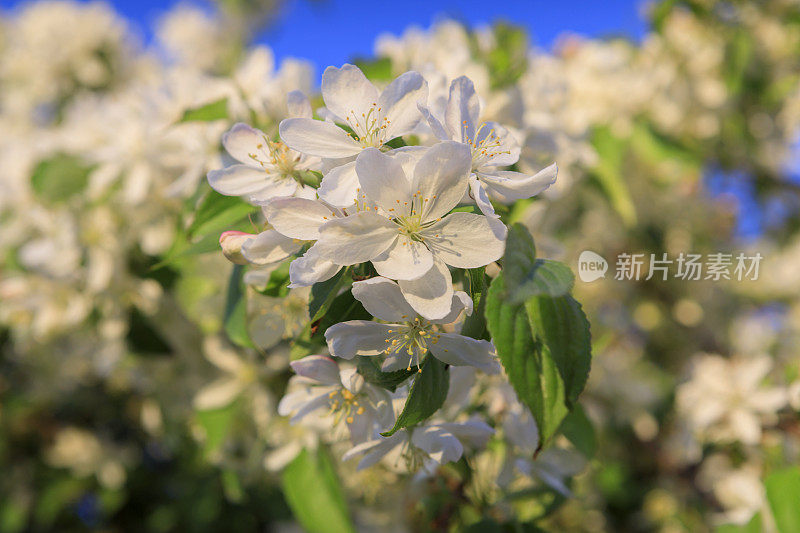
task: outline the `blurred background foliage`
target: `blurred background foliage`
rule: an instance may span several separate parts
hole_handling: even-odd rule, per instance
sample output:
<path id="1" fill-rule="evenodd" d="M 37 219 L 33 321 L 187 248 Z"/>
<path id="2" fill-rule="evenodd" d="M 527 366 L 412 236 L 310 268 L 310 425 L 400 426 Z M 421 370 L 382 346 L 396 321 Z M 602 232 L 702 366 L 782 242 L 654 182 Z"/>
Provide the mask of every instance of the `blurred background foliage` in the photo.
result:
<path id="1" fill-rule="evenodd" d="M 362 472 L 332 460 L 316 434 L 291 426 L 274 409 L 287 384 L 289 355 L 304 348 L 307 294 L 286 290 L 287 269 L 242 275 L 217 253 L 220 231 L 252 228 L 253 208 L 237 199 L 219 197 L 204 182 L 205 171 L 220 166 L 220 135 L 235 121 L 246 121 L 272 133 L 285 113 L 285 92 L 303 89 L 320 104 L 307 63 L 288 60 L 277 66 L 267 48 L 253 48 L 254 36 L 275 17 L 276 1 L 222 0 L 211 12 L 180 5 L 161 20 L 152 46 L 136 42 L 124 20 L 103 4 L 35 2 L 3 15 L 0 33 L 0 423 L 0 531 L 244 531 L 309 530 L 520 531 L 800 531 L 800 356 L 800 5 L 790 1 L 662 1 L 649 6 L 650 31 L 638 42 L 565 36 L 551 52 L 533 48 L 526 33 L 511 21 L 477 29 L 450 22 L 377 40 L 374 56 L 356 62 L 377 85 L 409 69 L 474 78 L 490 118 L 510 124 L 525 144 L 518 170 L 532 172 L 555 159 L 560 181 L 542 198 L 519 202 L 503 215 L 532 229 L 541 255 L 576 265 L 581 250 L 593 250 L 612 262 L 618 254 L 761 253 L 764 257 L 758 281 L 612 280 L 576 284 L 576 293 L 592 323 L 594 367 L 581 403 L 587 420 L 571 421 L 570 439 L 590 462 L 570 483 L 569 498 L 532 476 L 509 488 L 497 488 L 491 473 L 506 444 L 496 440 L 466 468 L 455 462 L 424 481 L 387 470 Z M 492 410 L 490 392 L 485 390 L 475 409 Z"/>

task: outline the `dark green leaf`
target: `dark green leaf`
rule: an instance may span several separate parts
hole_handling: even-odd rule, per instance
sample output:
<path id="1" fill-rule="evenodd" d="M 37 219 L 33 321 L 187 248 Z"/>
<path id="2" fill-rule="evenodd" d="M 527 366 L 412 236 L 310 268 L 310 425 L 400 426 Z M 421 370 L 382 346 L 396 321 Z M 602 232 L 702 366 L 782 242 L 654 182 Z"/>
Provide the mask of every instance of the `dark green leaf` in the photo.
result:
<path id="1" fill-rule="evenodd" d="M 228 118 L 228 98 L 223 98 L 198 107 L 187 109 L 183 114 L 179 122 L 201 121 L 205 122 Z"/>
<path id="2" fill-rule="evenodd" d="M 321 319 L 315 332 L 315 336 L 324 336 L 325 331 L 331 326 L 337 323 L 353 320 L 371 320 L 372 316 L 365 309 L 361 303 L 352 296 L 352 292 L 348 290 L 340 293 L 332 302 L 323 318 Z"/>
<path id="3" fill-rule="evenodd" d="M 412 385 L 402 412 L 398 417 L 393 427 L 388 431 L 380 434 L 384 436 L 390 436 L 400 429 L 418 424 L 428 418 L 439 409 L 446 399 L 449 386 L 449 378 L 445 364 L 429 354 L 424 360 L 419 372 Z"/>
<path id="4" fill-rule="evenodd" d="M 539 296 L 531 298 L 523 304 L 512 304 L 507 301 L 503 275 L 499 275 L 489 287 L 486 314 L 487 324 L 502 364 L 519 398 L 530 410 L 539 428 L 541 447 L 554 435 L 584 386 L 588 374 L 591 357 L 589 339 L 589 326 L 579 304 L 569 295 L 559 297 Z"/>
<path id="5" fill-rule="evenodd" d="M 265 296 L 276 297 L 285 297 L 289 292 L 288 285 L 290 281 L 289 276 L 289 269 L 291 261 L 287 260 L 269 274 L 270 276 L 264 289 L 258 291 Z"/>
<path id="6" fill-rule="evenodd" d="M 572 444 L 587 458 L 592 458 L 596 452 L 597 448 L 597 440 L 594 428 L 581 406 L 577 404 L 564 420 L 561 427 L 561 431 Z"/>
<path id="7" fill-rule="evenodd" d="M 486 300 L 487 278 L 485 274 L 485 267 L 467 270 L 469 294 L 473 301 L 473 313 L 465 318 L 461 331 L 462 335 L 481 340 L 482 339 L 489 340 L 489 336 L 486 327 L 485 314 Z"/>
<path id="8" fill-rule="evenodd" d="M 379 364 L 376 362 L 374 357 L 366 357 L 362 356 L 358 358 L 357 367 L 358 371 L 364 378 L 367 382 L 394 392 L 398 386 L 417 373 L 417 369 L 405 370 L 401 369 L 396 371 L 386 372 L 381 371 Z"/>
<path id="9" fill-rule="evenodd" d="M 88 181 L 88 176 L 93 167 L 86 164 L 79 158 L 71 155 L 59 154 L 38 163 L 31 176 L 31 185 L 33 190 L 39 198 L 45 201 L 54 203 L 62 201 L 84 190 Z"/>
<path id="10" fill-rule="evenodd" d="M 319 449 L 315 452 L 304 449 L 286 468 L 283 475 L 283 489 L 288 503 L 296 519 L 307 532 L 314 533 L 347 533 L 355 531 L 348 512 L 343 492 L 331 460 L 323 449 Z"/>
<path id="11" fill-rule="evenodd" d="M 503 272 L 509 303 L 519 303 L 533 296 L 545 295 L 554 296 L 561 296 L 569 293 L 574 285 L 574 275 L 568 266 L 555 261 L 543 259 L 537 259 L 533 239 L 527 229 L 522 224 L 513 224 L 509 229 L 503 265 Z"/>
<path id="12" fill-rule="evenodd" d="M 309 315 L 312 323 L 322 318 L 326 313 L 334 300 L 338 295 L 342 287 L 346 284 L 349 279 L 349 267 L 344 267 L 338 273 L 328 280 L 316 284 L 312 287 L 309 302 Z"/>
<path id="13" fill-rule="evenodd" d="M 229 281 L 227 297 L 224 318 L 224 329 L 231 341 L 239 346 L 246 347 L 255 347 L 249 335 L 247 327 L 247 306 L 246 291 L 243 282 L 243 277 L 245 269 L 242 265 L 234 265 Z"/>
<path id="14" fill-rule="evenodd" d="M 794 466 L 789 468 L 775 472 L 766 477 L 765 483 L 767 498 L 779 533 L 795 533 L 800 531 L 800 467 Z"/>

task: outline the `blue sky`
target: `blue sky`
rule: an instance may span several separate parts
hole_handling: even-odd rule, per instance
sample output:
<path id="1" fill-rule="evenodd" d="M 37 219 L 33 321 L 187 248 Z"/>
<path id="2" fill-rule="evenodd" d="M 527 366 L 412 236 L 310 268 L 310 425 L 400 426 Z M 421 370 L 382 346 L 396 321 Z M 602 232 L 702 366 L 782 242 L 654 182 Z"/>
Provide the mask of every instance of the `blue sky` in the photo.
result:
<path id="1" fill-rule="evenodd" d="M 527 27 L 535 44 L 548 48 L 561 33 L 570 32 L 591 36 L 623 35 L 636 38 L 643 34 L 646 26 L 642 12 L 643 2 L 634 0 L 609 0 L 602 2 L 571 0 L 552 2 L 537 0 L 476 1 L 472 0 L 404 0 L 396 1 L 374 0 L 286 0 L 276 24 L 261 36 L 260 41 L 271 46 L 279 59 L 290 56 L 305 58 L 314 62 L 320 70 L 330 64 L 339 65 L 353 58 L 371 55 L 375 38 L 384 31 L 397 34 L 410 25 L 428 26 L 441 17 L 451 17 L 471 25 L 487 24 L 497 20 L 507 20 Z M 177 2 L 150 0 L 110 0 L 111 4 L 147 38 L 155 20 Z M 7 8 L 24 3 L 19 0 L 0 0 L 0 5 Z"/>

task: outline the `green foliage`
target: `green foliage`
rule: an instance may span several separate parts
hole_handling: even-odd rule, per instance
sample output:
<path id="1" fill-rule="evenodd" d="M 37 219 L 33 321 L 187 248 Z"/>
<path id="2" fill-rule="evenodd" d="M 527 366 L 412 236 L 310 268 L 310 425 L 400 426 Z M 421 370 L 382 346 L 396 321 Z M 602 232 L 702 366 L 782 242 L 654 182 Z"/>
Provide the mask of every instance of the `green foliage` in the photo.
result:
<path id="1" fill-rule="evenodd" d="M 347 507 L 342 489 L 329 456 L 324 450 L 311 451 L 304 449 L 286 468 L 283 474 L 283 487 L 286 498 L 294 515 L 303 528 L 310 533 L 340 533 L 355 532 Z"/>
<path id="2" fill-rule="evenodd" d="M 31 176 L 31 186 L 34 192 L 41 200 L 51 203 L 58 203 L 66 200 L 85 189 L 88 181 L 88 176 L 92 169 L 90 165 L 85 164 L 79 157 L 65 154 L 58 154 L 38 163 Z"/>
<path id="3" fill-rule="evenodd" d="M 397 418 L 395 424 L 389 431 L 380 434 L 386 437 L 390 436 L 400 429 L 412 426 L 424 421 L 439 409 L 446 399 L 449 386 L 449 379 L 446 365 L 429 354 L 424 360 L 419 372 L 413 383 L 401 414 Z"/>
<path id="4" fill-rule="evenodd" d="M 503 22 L 495 23 L 492 29 L 495 40 L 494 46 L 487 52 L 478 54 L 488 68 L 491 78 L 492 87 L 497 89 L 509 86 L 516 82 L 527 69 L 529 44 L 527 34 L 524 28 Z"/>
<path id="5" fill-rule="evenodd" d="M 228 111 L 228 98 L 223 98 L 194 108 L 186 109 L 178 122 L 189 122 L 196 121 L 207 122 L 229 118 Z"/>
<path id="6" fill-rule="evenodd" d="M 244 268 L 242 265 L 234 265 L 229 281 L 227 296 L 224 314 L 224 329 L 230 340 L 239 346 L 244 347 L 255 347 L 248 332 L 247 307 L 246 289 L 243 282 Z"/>
<path id="7" fill-rule="evenodd" d="M 574 408 L 565 418 L 561 426 L 560 431 L 575 447 L 579 451 L 587 458 L 592 458 L 596 452 L 598 444 L 597 439 L 593 425 L 586 415 L 582 407 L 578 404 Z"/>
<path id="8" fill-rule="evenodd" d="M 360 68 L 366 77 L 372 81 L 387 82 L 393 79 L 392 63 L 390 58 L 385 57 L 374 59 L 365 59 L 361 58 L 353 60 L 353 64 Z"/>
<path id="9" fill-rule="evenodd" d="M 328 280 L 316 284 L 312 287 L 309 305 L 309 315 L 312 323 L 320 319 L 327 313 L 333 302 L 341 290 L 351 279 L 349 271 L 349 267 L 341 268 L 338 273 Z"/>
<path id="10" fill-rule="evenodd" d="M 532 237 L 526 228 L 520 224 L 514 224 L 509 229 L 503 267 L 503 273 L 508 287 L 513 289 L 507 295 L 509 303 L 520 303 L 534 296 L 545 295 L 556 297 L 568 294 L 574 285 L 574 275 L 567 265 L 555 261 L 536 258 L 535 248 Z"/>
<path id="11" fill-rule="evenodd" d="M 291 261 L 287 260 L 270 273 L 270 276 L 265 287 L 259 291 L 262 295 L 273 297 L 285 297 L 289 292 L 288 283 L 289 285 L 289 270 Z"/>
<path id="12" fill-rule="evenodd" d="M 626 225 L 630 227 L 636 224 L 637 216 L 629 188 L 623 177 L 622 167 L 628 146 L 627 141 L 614 135 L 608 127 L 604 126 L 595 129 L 592 139 L 592 143 L 599 157 L 598 164 L 594 167 L 593 175 L 605 193 L 611 205 Z"/>
<path id="13" fill-rule="evenodd" d="M 358 358 L 357 367 L 358 371 L 364 378 L 367 382 L 394 392 L 398 386 L 414 375 L 418 373 L 416 369 L 407 370 L 403 369 L 395 371 L 385 372 L 381 371 L 379 364 L 376 362 L 374 357 L 362 356 Z"/>
<path id="14" fill-rule="evenodd" d="M 486 318 L 498 355 L 519 398 L 530 410 L 539 428 L 540 438 L 538 445 L 542 447 L 557 433 L 562 421 L 573 407 L 586 382 L 591 360 L 589 325 L 579 303 L 568 294 L 553 296 L 546 294 L 531 296 L 522 303 L 512 303 L 507 296 L 519 290 L 517 286 L 507 285 L 505 271 L 493 281 L 489 289 L 486 311 Z M 524 229 L 514 228 L 517 237 L 507 243 L 504 264 L 513 263 L 518 268 L 527 263 L 532 270 L 536 267 L 535 253 L 532 240 L 519 236 Z M 529 283 L 529 276 L 518 273 L 514 277 Z"/>
<path id="15" fill-rule="evenodd" d="M 756 513 L 748 523 L 742 525 L 730 524 L 721 525 L 714 530 L 714 533 L 762 533 L 762 522 L 760 513 Z"/>
<path id="16" fill-rule="evenodd" d="M 791 533 L 800 531 L 800 467 L 795 466 L 770 474 L 765 481 L 767 497 L 779 533 Z"/>
<path id="17" fill-rule="evenodd" d="M 238 402 L 234 401 L 228 405 L 220 408 L 197 411 L 195 415 L 198 423 L 203 429 L 205 434 L 203 441 L 203 453 L 206 458 L 211 459 L 217 454 L 224 443 L 229 433 L 238 409 Z"/>

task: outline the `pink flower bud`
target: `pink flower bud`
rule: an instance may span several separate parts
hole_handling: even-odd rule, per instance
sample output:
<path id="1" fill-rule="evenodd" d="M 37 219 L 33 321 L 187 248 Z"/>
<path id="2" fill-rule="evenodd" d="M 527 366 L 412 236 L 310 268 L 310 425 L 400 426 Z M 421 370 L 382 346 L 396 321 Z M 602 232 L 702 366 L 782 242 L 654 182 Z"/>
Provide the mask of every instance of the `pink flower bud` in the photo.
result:
<path id="1" fill-rule="evenodd" d="M 239 231 L 225 231 L 220 236 L 219 242 L 223 253 L 227 259 L 236 264 L 244 265 L 248 263 L 241 251 L 243 244 L 248 240 L 255 237 L 255 235 Z"/>

